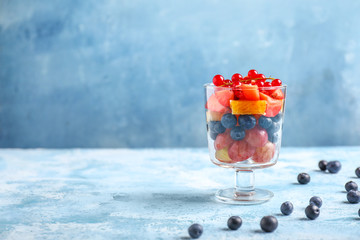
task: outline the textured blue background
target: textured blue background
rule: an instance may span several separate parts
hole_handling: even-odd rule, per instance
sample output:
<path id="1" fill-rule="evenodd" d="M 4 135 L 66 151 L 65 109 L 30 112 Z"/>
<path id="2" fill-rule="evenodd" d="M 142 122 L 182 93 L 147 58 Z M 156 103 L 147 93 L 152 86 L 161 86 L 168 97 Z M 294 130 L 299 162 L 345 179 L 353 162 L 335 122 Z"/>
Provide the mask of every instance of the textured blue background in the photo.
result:
<path id="1" fill-rule="evenodd" d="M 289 146 L 336 145 L 355 145 L 360 143 L 360 78 L 360 34 L 358 30 L 360 3 L 356 1 L 246 1 L 149 1 L 142 0 L 116 1 L 83 1 L 65 0 L 43 1 L 0 1 L 0 147 L 197 147 L 206 145 L 203 94 L 202 84 L 210 81 L 213 75 L 220 73 L 228 77 L 235 72 L 245 73 L 251 68 L 256 68 L 266 75 L 277 76 L 289 85 L 283 144 Z"/>

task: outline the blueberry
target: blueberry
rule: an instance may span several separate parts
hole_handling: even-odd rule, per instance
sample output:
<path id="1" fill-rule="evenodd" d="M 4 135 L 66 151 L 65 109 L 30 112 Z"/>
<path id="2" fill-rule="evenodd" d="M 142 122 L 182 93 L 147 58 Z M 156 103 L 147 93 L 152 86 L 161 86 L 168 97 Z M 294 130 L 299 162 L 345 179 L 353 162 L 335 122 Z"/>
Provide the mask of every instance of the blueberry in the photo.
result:
<path id="1" fill-rule="evenodd" d="M 235 127 L 237 123 L 237 119 L 236 116 L 230 113 L 229 113 L 222 115 L 221 121 L 222 125 L 226 128 L 231 128 Z"/>
<path id="2" fill-rule="evenodd" d="M 271 118 L 265 117 L 266 116 L 261 116 L 259 119 L 259 126 L 265 129 L 267 129 L 272 125 L 272 121 Z"/>
<path id="3" fill-rule="evenodd" d="M 283 203 L 282 204 L 280 209 L 281 211 L 284 215 L 290 215 L 293 211 L 293 204 L 289 201 L 287 201 Z"/>
<path id="4" fill-rule="evenodd" d="M 268 134 L 268 140 L 273 143 L 276 143 L 278 141 L 279 137 L 279 133 L 271 133 L 273 134 Z"/>
<path id="5" fill-rule="evenodd" d="M 244 139 L 245 135 L 245 132 L 242 127 L 237 126 L 233 128 L 232 128 L 230 132 L 230 135 L 233 140 L 240 140 Z"/>
<path id="6" fill-rule="evenodd" d="M 319 208 L 321 208 L 322 204 L 322 200 L 321 198 L 317 196 L 313 196 L 309 201 L 309 204 L 312 204 L 318 207 Z"/>
<path id="7" fill-rule="evenodd" d="M 341 167 L 341 163 L 338 161 L 331 161 L 327 163 L 327 170 L 331 173 L 336 173 L 340 171 Z"/>
<path id="8" fill-rule="evenodd" d="M 358 190 L 358 186 L 355 182 L 351 181 L 350 181 L 346 183 L 345 186 L 346 191 L 349 192 L 350 190 L 354 190 L 356 191 Z"/>
<path id="9" fill-rule="evenodd" d="M 357 169 L 356 167 L 355 173 L 358 178 L 360 178 L 360 167 L 358 167 Z"/>
<path id="10" fill-rule="evenodd" d="M 272 232 L 278 227 L 278 223 L 277 219 L 273 216 L 264 216 L 261 220 L 260 225 L 263 231 L 268 232 Z"/>
<path id="11" fill-rule="evenodd" d="M 199 224 L 193 224 L 188 228 L 188 232 L 191 238 L 195 239 L 200 237 L 202 235 L 203 231 L 203 227 Z"/>
<path id="12" fill-rule="evenodd" d="M 233 216 L 229 218 L 227 222 L 228 228 L 232 230 L 236 230 L 240 228 L 242 224 L 242 219 L 238 216 Z"/>
<path id="13" fill-rule="evenodd" d="M 326 171 L 327 167 L 327 161 L 326 160 L 323 160 L 319 161 L 318 165 L 321 171 Z"/>
<path id="14" fill-rule="evenodd" d="M 347 198 L 350 203 L 359 203 L 360 201 L 360 193 L 359 191 L 351 190 L 347 193 Z"/>
<path id="15" fill-rule="evenodd" d="M 218 134 L 219 133 L 214 132 L 210 130 L 209 133 L 209 134 L 211 138 L 211 139 L 215 140 Z"/>
<path id="16" fill-rule="evenodd" d="M 240 115 L 238 121 L 239 125 L 244 127 L 244 128 L 248 130 L 249 129 L 251 129 L 255 127 L 256 123 L 256 118 L 254 116 L 250 115 Z"/>
<path id="17" fill-rule="evenodd" d="M 224 133 L 226 129 L 221 123 L 221 121 L 210 121 L 209 124 L 210 131 L 217 133 Z"/>
<path id="18" fill-rule="evenodd" d="M 281 127 L 280 123 L 274 122 L 273 122 L 269 128 L 267 130 L 268 134 L 272 134 L 279 131 L 280 127 Z"/>
<path id="19" fill-rule="evenodd" d="M 358 212 L 359 218 L 360 216 L 360 210 L 359 208 Z"/>
<path id="20" fill-rule="evenodd" d="M 310 175 L 306 173 L 300 173 L 297 178 L 298 182 L 301 184 L 305 184 L 309 183 L 311 178 L 310 179 Z"/>
<path id="21" fill-rule="evenodd" d="M 316 205 L 310 204 L 310 205 L 306 207 L 305 212 L 305 213 L 307 217 L 308 218 L 312 220 L 316 219 L 320 214 L 320 210 Z"/>
<path id="22" fill-rule="evenodd" d="M 275 122 L 279 122 L 282 118 L 283 115 L 280 111 L 276 116 L 272 117 L 272 121 Z"/>

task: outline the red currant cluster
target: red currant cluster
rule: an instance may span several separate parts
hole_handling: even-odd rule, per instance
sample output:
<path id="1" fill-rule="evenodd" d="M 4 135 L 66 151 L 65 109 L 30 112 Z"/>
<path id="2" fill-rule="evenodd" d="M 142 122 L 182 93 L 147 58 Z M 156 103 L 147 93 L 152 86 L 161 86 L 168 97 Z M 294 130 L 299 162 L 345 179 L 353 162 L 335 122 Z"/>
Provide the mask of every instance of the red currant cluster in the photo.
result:
<path id="1" fill-rule="evenodd" d="M 266 78 L 263 74 L 259 74 L 256 70 L 252 69 L 248 72 L 248 75 L 244 77 L 241 74 L 237 73 L 234 74 L 231 79 L 226 79 L 221 75 L 215 75 L 213 79 L 213 83 L 215 86 L 228 87 L 233 87 L 235 88 L 240 86 L 243 84 L 257 85 L 258 87 L 262 87 L 281 86 L 283 82 L 279 79 L 272 78 L 270 77 Z M 272 81 L 267 81 L 267 80 L 271 80 Z"/>

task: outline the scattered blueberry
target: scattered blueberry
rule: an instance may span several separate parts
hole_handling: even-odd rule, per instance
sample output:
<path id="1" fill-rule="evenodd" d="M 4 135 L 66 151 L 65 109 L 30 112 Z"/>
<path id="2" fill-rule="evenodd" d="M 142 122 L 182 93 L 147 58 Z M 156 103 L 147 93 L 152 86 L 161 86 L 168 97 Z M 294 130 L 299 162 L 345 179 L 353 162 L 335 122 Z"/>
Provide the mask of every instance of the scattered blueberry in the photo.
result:
<path id="1" fill-rule="evenodd" d="M 260 225 L 263 231 L 268 232 L 272 232 L 278 227 L 278 223 L 277 219 L 273 216 L 264 216 L 261 220 Z"/>
<path id="2" fill-rule="evenodd" d="M 293 204 L 289 201 L 287 201 L 283 203 L 282 204 L 280 209 L 281 211 L 284 215 L 290 215 L 293 211 Z"/>
<path id="3" fill-rule="evenodd" d="M 282 119 L 282 115 L 283 115 L 280 111 L 276 116 L 272 117 L 272 121 L 274 122 L 278 122 Z"/>
<path id="4" fill-rule="evenodd" d="M 341 167 L 341 163 L 338 161 L 331 161 L 327 163 L 327 170 L 331 173 L 336 173 L 340 171 Z"/>
<path id="5" fill-rule="evenodd" d="M 245 135 L 245 132 L 242 127 L 238 126 L 237 126 L 233 128 L 232 128 L 230 132 L 230 135 L 233 140 L 240 140 L 244 139 Z"/>
<path id="6" fill-rule="evenodd" d="M 248 130 L 254 128 L 256 124 L 256 118 L 254 116 L 250 115 L 240 115 L 238 121 L 239 125 L 244 127 L 244 128 Z"/>
<path id="7" fill-rule="evenodd" d="M 347 193 L 347 198 L 350 203 L 359 203 L 360 201 L 360 193 L 359 191 L 351 190 Z"/>
<path id="8" fill-rule="evenodd" d="M 317 196 L 313 196 L 309 201 L 309 204 L 312 204 L 318 207 L 319 208 L 321 208 L 322 204 L 322 200 L 321 198 Z"/>
<path id="9" fill-rule="evenodd" d="M 237 119 L 236 116 L 230 113 L 229 113 L 222 115 L 221 121 L 222 125 L 226 128 L 231 128 L 235 127 L 237 123 Z"/>
<path id="10" fill-rule="evenodd" d="M 279 133 L 277 131 L 276 133 L 268 134 L 268 140 L 273 143 L 276 143 L 278 141 L 279 137 Z"/>
<path id="11" fill-rule="evenodd" d="M 211 138 L 211 139 L 215 140 L 218 134 L 219 133 L 214 132 L 210 130 L 209 134 Z"/>
<path id="12" fill-rule="evenodd" d="M 316 219 L 320 214 L 320 210 L 316 205 L 310 204 L 310 205 L 306 207 L 305 212 L 305 213 L 307 217 L 308 218 L 312 220 Z"/>
<path id="13" fill-rule="evenodd" d="M 273 122 L 269 128 L 267 130 L 268 134 L 272 134 L 278 131 L 279 131 L 280 127 L 281 127 L 280 124 L 281 123 Z"/>
<path id="14" fill-rule="evenodd" d="M 326 171 L 327 167 L 326 168 L 327 164 L 327 161 L 326 160 L 323 160 L 319 161 L 318 165 L 321 171 Z"/>
<path id="15" fill-rule="evenodd" d="M 261 116 L 259 119 L 259 126 L 265 129 L 267 129 L 272 125 L 272 121 L 271 118 L 265 117 L 266 116 Z"/>
<path id="16" fill-rule="evenodd" d="M 360 177 L 360 167 L 358 167 L 355 171 L 355 173 L 359 179 Z"/>
<path id="17" fill-rule="evenodd" d="M 305 184 L 309 183 L 311 178 L 310 179 L 310 175 L 306 173 L 300 173 L 297 178 L 298 182 L 301 184 Z"/>
<path id="18" fill-rule="evenodd" d="M 200 237 L 202 235 L 203 231 L 203 227 L 199 224 L 193 224 L 188 228 L 188 232 L 191 238 L 195 239 Z"/>
<path id="19" fill-rule="evenodd" d="M 359 208 L 358 212 L 359 218 L 360 216 L 360 210 Z"/>
<path id="20" fill-rule="evenodd" d="M 242 224 L 242 219 L 238 216 L 233 216 L 229 218 L 227 222 L 228 228 L 232 230 L 236 230 L 240 228 Z"/>
<path id="21" fill-rule="evenodd" d="M 351 181 L 350 181 L 346 183 L 345 186 L 346 191 L 349 192 L 351 190 L 356 190 L 354 191 L 358 190 L 358 186 L 355 182 Z"/>

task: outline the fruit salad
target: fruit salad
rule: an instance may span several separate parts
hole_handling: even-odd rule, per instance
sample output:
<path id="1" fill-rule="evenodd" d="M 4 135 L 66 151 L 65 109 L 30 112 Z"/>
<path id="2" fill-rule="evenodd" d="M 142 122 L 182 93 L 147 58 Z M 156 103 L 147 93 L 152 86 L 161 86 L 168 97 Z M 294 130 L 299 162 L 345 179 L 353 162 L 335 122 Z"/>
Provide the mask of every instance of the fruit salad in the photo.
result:
<path id="1" fill-rule="evenodd" d="M 245 77 L 238 73 L 234 74 L 231 79 L 226 79 L 221 75 L 214 76 L 212 84 L 205 84 L 206 94 L 206 116 L 209 148 L 211 159 L 215 164 L 225 167 L 261 168 L 275 164 L 277 159 L 281 143 L 281 135 L 285 100 L 286 88 L 280 79 L 270 77 L 266 77 L 255 70 L 250 70 Z"/>

